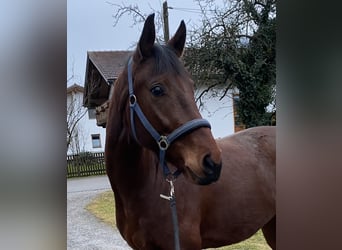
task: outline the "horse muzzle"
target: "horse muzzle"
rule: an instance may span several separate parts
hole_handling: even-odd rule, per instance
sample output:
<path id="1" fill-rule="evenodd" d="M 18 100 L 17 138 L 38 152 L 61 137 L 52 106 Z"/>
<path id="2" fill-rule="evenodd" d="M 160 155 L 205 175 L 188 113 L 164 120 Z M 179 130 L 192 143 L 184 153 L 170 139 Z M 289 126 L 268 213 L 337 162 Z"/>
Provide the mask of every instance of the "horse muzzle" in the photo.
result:
<path id="1" fill-rule="evenodd" d="M 215 163 L 209 155 L 208 155 L 203 158 L 202 171 L 203 169 L 203 176 L 200 176 L 193 171 L 188 167 L 186 168 L 188 173 L 195 183 L 199 185 L 207 185 L 217 181 L 219 179 L 221 171 L 222 165 L 222 163 Z"/>

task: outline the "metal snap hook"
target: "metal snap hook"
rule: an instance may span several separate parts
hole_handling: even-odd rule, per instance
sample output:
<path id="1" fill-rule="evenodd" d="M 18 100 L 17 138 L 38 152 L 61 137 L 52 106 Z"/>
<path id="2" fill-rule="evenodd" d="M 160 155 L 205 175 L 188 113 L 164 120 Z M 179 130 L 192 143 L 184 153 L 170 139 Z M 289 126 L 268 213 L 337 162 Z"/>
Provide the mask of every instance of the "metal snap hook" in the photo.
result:
<path id="1" fill-rule="evenodd" d="M 173 181 L 172 182 L 173 177 L 169 178 L 171 179 L 166 179 L 167 183 L 168 181 L 170 185 L 170 195 L 168 196 L 161 194 L 160 195 L 161 198 L 171 201 L 172 200 L 175 198 L 175 191 Z"/>

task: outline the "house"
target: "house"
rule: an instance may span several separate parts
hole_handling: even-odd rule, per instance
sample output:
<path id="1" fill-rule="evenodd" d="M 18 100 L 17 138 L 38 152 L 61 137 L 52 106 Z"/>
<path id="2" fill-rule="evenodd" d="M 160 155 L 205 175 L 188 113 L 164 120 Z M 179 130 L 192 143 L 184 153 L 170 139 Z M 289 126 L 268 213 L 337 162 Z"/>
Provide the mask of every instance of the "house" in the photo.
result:
<path id="1" fill-rule="evenodd" d="M 105 130 L 102 128 L 96 125 L 95 118 L 90 111 L 88 113 L 88 109 L 83 106 L 83 102 L 84 88 L 78 84 L 74 84 L 67 88 L 67 126 L 68 130 L 67 135 L 67 142 L 68 146 L 67 155 L 75 154 L 79 154 L 81 152 L 103 152 L 105 143 Z"/>
<path id="2" fill-rule="evenodd" d="M 87 53 L 85 81 L 83 99 L 83 105 L 87 110 L 89 119 L 94 119 L 93 122 L 95 126 L 106 128 L 106 119 L 108 111 L 108 101 L 111 96 L 111 92 L 118 76 L 124 68 L 129 58 L 132 54 L 132 51 L 93 51 Z M 212 130 L 214 137 L 222 137 L 234 133 L 236 129 L 234 125 L 234 111 L 233 92 L 228 92 L 222 100 L 218 101 L 218 98 L 211 98 L 211 91 L 202 97 L 202 99 L 205 104 L 200 110 L 202 116 L 210 122 L 212 126 Z M 100 133 L 101 143 L 104 143 L 105 134 L 105 130 L 101 128 Z M 196 94 L 200 93 L 200 90 L 196 90 Z"/>
<path id="3" fill-rule="evenodd" d="M 83 100 L 83 105 L 87 108 L 89 113 L 93 113 L 92 116 L 96 117 L 97 125 L 105 128 L 108 109 L 108 100 L 111 95 L 110 93 L 113 88 L 113 84 L 123 69 L 129 57 L 132 53 L 132 51 L 95 51 L 91 52 L 87 52 L 86 72 L 85 79 L 85 88 Z"/>

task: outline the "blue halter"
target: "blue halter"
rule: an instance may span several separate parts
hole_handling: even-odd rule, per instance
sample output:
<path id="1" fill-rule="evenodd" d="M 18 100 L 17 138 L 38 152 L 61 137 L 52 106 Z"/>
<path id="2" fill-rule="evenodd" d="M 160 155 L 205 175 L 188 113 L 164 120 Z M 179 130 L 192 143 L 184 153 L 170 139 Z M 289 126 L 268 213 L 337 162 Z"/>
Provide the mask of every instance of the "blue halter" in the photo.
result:
<path id="1" fill-rule="evenodd" d="M 160 166 L 162 167 L 164 175 L 166 178 L 171 175 L 175 179 L 182 171 L 178 170 L 173 173 L 172 174 L 166 163 L 165 158 L 166 151 L 171 143 L 183 135 L 191 131 L 201 127 L 206 127 L 211 128 L 210 124 L 207 120 L 203 119 L 195 119 L 187 122 L 173 131 L 170 135 L 160 135 L 154 128 L 143 113 L 137 101 L 137 98 L 134 94 L 132 75 L 132 56 L 128 62 L 128 74 L 129 92 L 130 114 L 130 118 L 132 134 L 138 143 L 135 126 L 134 118 L 134 114 L 136 114 L 145 128 L 151 135 L 159 146 L 159 156 Z"/>

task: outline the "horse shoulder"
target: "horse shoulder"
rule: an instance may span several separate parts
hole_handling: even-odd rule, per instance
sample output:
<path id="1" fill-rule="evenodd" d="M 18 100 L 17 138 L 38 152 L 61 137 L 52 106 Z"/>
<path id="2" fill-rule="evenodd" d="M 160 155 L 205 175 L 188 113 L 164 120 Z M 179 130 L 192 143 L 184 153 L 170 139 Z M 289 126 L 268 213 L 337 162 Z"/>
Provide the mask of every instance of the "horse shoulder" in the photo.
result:
<path id="1" fill-rule="evenodd" d="M 257 151 L 261 155 L 266 155 L 275 162 L 276 144 L 276 131 L 275 127 L 269 126 L 263 126 L 259 127 L 256 127 L 244 130 L 229 136 L 227 136 L 217 140 L 217 142 L 222 151 L 222 154 L 226 154 L 229 152 L 230 156 L 243 154 L 247 155 L 251 153 L 255 154 Z"/>
<path id="2" fill-rule="evenodd" d="M 261 127 L 250 128 L 218 140 L 217 142 L 222 151 L 222 158 L 223 164 L 221 177 L 222 181 L 222 185 L 234 187 L 237 190 L 244 185 L 252 187 L 255 185 L 263 189 L 263 193 L 267 195 L 272 203 L 275 201 L 276 176 L 276 147 L 275 140 L 276 132 L 275 127 L 265 126 Z"/>

